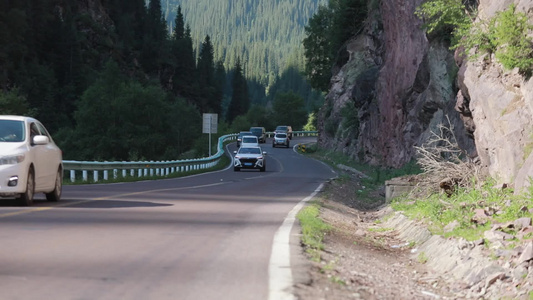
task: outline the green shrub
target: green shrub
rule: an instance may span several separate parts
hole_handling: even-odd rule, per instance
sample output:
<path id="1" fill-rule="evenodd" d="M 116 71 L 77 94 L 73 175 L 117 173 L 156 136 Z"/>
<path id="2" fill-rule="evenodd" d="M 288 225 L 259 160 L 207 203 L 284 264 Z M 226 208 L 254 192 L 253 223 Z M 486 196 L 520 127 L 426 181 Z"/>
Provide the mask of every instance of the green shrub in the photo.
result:
<path id="1" fill-rule="evenodd" d="M 529 30 L 533 28 L 528 22 L 528 18 L 526 14 L 521 12 L 517 14 L 515 5 L 511 4 L 508 9 L 497 14 L 491 23 L 490 35 L 496 48 L 495 55 L 499 62 L 507 69 L 519 68 L 520 72 L 531 72 L 533 65 L 533 55 L 532 40 L 527 35 Z"/>
<path id="2" fill-rule="evenodd" d="M 452 39 L 451 49 L 462 48 L 469 59 L 476 59 L 482 54 L 494 54 L 497 60 L 507 69 L 518 68 L 521 73 L 530 75 L 533 69 L 533 55 L 532 40 L 527 34 L 533 27 L 529 24 L 527 15 L 522 12 L 516 12 L 516 7 L 513 3 L 504 11 L 499 12 L 492 18 L 488 20 L 479 20 L 473 23 L 476 12 L 473 8 L 465 6 L 461 0 L 430 0 L 419 6 L 414 13 L 424 20 L 424 25 L 428 33 L 437 32 L 447 33 L 451 31 Z"/>

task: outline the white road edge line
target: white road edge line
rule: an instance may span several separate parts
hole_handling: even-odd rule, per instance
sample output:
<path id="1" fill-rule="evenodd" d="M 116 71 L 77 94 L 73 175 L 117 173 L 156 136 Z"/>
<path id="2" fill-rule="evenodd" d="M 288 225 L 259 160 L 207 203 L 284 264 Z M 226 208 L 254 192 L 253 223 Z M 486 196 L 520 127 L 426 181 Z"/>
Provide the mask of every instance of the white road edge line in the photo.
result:
<path id="1" fill-rule="evenodd" d="M 274 236 L 273 243 L 268 272 L 269 274 L 269 291 L 268 300 L 291 300 L 295 299 L 293 292 L 293 280 L 290 259 L 290 246 L 289 242 L 290 238 L 290 233 L 294 224 L 296 219 L 296 215 L 306 203 L 315 196 L 318 192 L 322 190 L 324 184 L 322 183 L 312 194 L 301 201 L 290 211 L 282 224 L 278 229 Z"/>

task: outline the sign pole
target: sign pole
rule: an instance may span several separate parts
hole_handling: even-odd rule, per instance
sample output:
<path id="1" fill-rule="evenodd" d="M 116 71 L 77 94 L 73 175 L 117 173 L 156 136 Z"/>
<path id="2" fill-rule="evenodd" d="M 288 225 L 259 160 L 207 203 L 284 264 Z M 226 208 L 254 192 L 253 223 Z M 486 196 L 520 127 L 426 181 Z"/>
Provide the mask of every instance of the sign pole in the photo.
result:
<path id="1" fill-rule="evenodd" d="M 203 116 L 203 130 L 202 128 L 203 133 L 208 133 L 209 135 L 209 144 L 208 146 L 209 148 L 208 153 L 209 151 L 209 156 L 211 156 L 211 145 L 212 133 L 217 133 L 218 115 L 216 114 L 208 113 L 204 113 Z"/>
<path id="2" fill-rule="evenodd" d="M 209 158 L 211 155 L 211 132 L 212 130 L 209 130 Z M 211 129 L 212 127 L 212 118 L 210 115 L 209 120 L 209 128 Z"/>

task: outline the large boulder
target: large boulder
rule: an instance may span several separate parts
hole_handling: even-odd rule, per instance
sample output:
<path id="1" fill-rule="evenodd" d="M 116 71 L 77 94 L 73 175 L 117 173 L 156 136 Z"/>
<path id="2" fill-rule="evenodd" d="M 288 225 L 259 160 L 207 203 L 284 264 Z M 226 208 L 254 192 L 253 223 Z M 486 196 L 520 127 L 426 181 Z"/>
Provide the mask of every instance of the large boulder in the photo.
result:
<path id="1" fill-rule="evenodd" d="M 460 92 L 459 100 L 468 102 L 472 120 L 475 125 L 473 133 L 478 154 L 483 165 L 491 176 L 501 183 L 512 183 L 518 192 L 529 185 L 529 177 L 533 177 L 533 83 L 531 79 L 525 77 L 516 70 L 505 70 L 494 57 L 482 57 L 475 61 L 467 60 L 460 60 L 459 82 Z M 479 18 L 491 18 L 499 11 L 505 10 L 512 2 L 517 5 L 518 10 L 529 12 L 533 10 L 533 4 L 529 1 L 489 1 L 485 0 L 479 3 Z"/>

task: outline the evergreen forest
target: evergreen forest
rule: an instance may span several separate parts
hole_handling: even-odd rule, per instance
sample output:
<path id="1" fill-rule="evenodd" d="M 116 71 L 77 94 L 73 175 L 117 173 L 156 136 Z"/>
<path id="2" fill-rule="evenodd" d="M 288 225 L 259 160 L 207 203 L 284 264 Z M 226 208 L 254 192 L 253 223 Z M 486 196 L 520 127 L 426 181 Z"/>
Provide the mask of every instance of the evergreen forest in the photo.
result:
<path id="1" fill-rule="evenodd" d="M 67 160 L 165 160 L 207 156 L 207 135 L 202 133 L 202 113 L 219 113 L 218 135 L 246 130 L 251 126 L 263 126 L 270 130 L 279 124 L 291 124 L 296 131 L 302 129 L 311 113 L 319 108 L 323 101 L 323 89 L 305 79 L 315 72 L 306 67 L 315 50 L 301 42 L 307 36 L 316 35 L 315 30 L 305 25 L 321 7 L 318 0 L 287 0 L 281 1 L 259 0 L 210 1 L 130 0 L 75 1 L 59 0 L 0 0 L 0 114 L 32 115 L 45 124 Z M 332 0 L 331 2 L 362 1 L 358 0 Z"/>
<path id="2" fill-rule="evenodd" d="M 171 29 L 177 6 L 181 6 L 185 17 L 192 30 L 192 37 L 195 42 L 195 48 L 199 48 L 201 41 L 205 35 L 210 35 L 215 49 L 214 56 L 216 60 L 222 60 L 226 66 L 234 66 L 237 59 L 245 62 L 243 70 L 247 77 L 252 78 L 267 86 L 272 85 L 277 78 L 290 65 L 303 65 L 303 48 L 302 41 L 305 36 L 305 27 L 320 5 L 327 5 L 328 0 L 292 0 L 276 1 L 254 0 L 164 0 L 164 12 Z"/>

